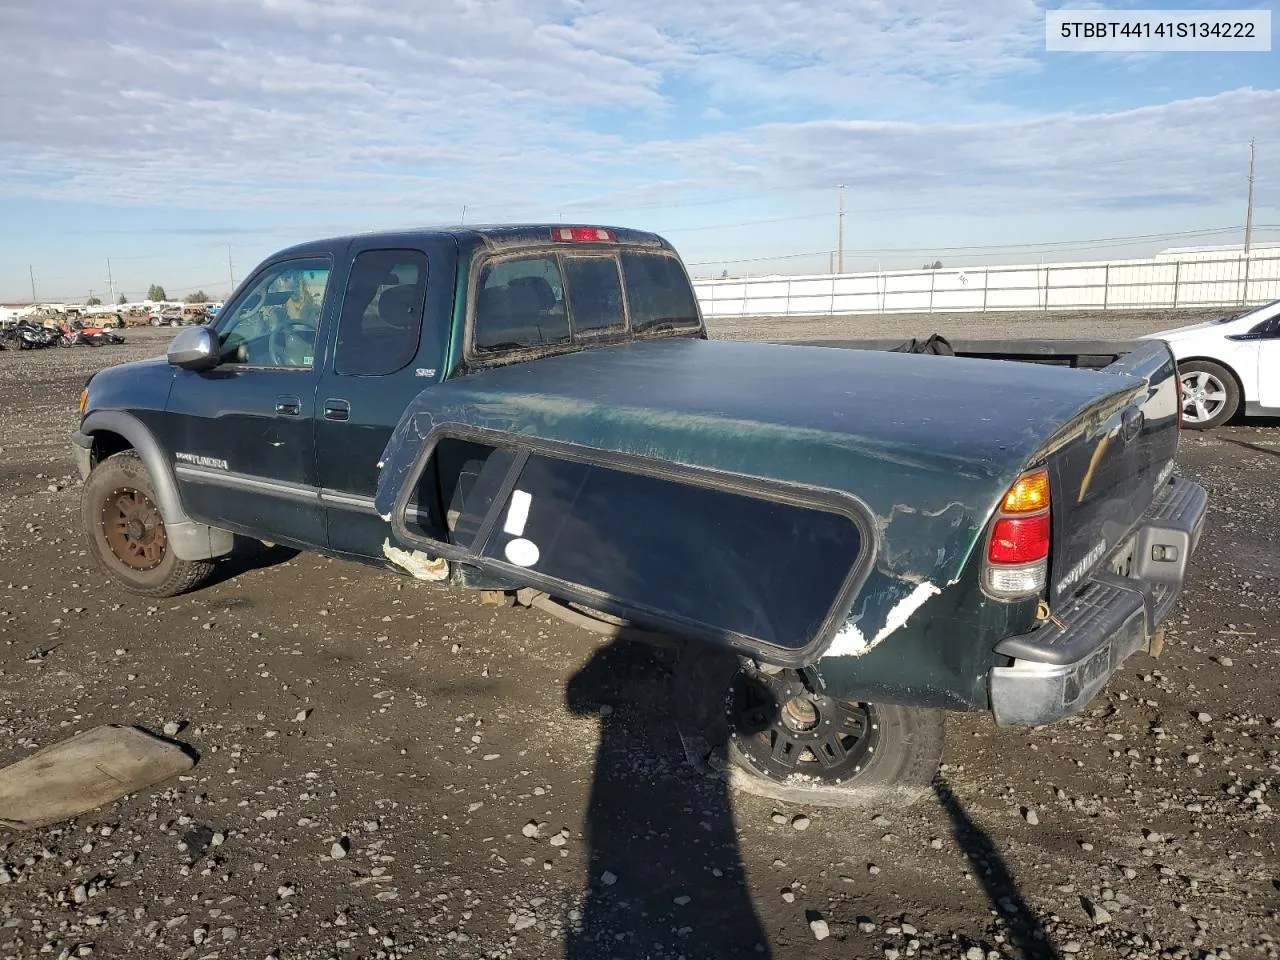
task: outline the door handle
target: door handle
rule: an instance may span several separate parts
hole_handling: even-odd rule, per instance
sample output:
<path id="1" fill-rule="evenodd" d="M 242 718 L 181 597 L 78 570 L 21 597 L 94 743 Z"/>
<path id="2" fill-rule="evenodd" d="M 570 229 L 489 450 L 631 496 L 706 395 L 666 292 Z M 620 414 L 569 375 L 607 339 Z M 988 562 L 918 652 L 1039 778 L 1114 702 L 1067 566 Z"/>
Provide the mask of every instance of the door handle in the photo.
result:
<path id="1" fill-rule="evenodd" d="M 282 396 L 277 398 L 275 405 L 275 410 L 277 414 L 287 416 L 299 416 L 301 411 L 301 406 L 299 398 L 291 396 Z"/>
<path id="2" fill-rule="evenodd" d="M 349 402 L 343 399 L 329 399 L 324 402 L 324 418 L 333 421 L 347 421 L 350 417 L 350 406 Z"/>

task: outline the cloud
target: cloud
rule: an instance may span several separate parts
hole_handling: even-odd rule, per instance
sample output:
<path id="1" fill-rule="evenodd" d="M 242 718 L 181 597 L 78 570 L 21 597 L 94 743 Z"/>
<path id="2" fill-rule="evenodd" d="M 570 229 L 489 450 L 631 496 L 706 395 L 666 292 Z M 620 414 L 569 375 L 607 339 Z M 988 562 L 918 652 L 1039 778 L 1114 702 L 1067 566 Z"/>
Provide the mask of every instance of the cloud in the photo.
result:
<path id="1" fill-rule="evenodd" d="M 1034 67 L 1027 57 L 1037 9 L 1029 0 L 996 0 L 977 18 L 960 2 L 855 0 L 829 4 L 716 0 L 693 4 L 660 0 L 639 7 L 623 0 L 238 0 L 176 5 L 170 0 L 68 0 L 55 4 L 11 4 L 0 7 L 0 58 L 8 79 L 0 99 L 0 189 L 13 195 L 125 204 L 156 203 L 203 207 L 243 203 L 419 204 L 445 194 L 498 202 L 589 180 L 607 189 L 635 179 L 624 157 L 637 140 L 613 131 L 630 128 L 665 129 L 686 100 L 711 115 L 760 116 L 801 103 L 809 110 L 838 112 L 894 95 L 903 99 L 961 77 L 983 77 Z"/>
<path id="2" fill-rule="evenodd" d="M 897 202 L 902 210 L 953 215 L 1003 214 L 1020 205 L 1039 214 L 1097 208 L 1203 205 L 1239 195 L 1249 150 L 1240 131 L 1255 131 L 1259 139 L 1280 140 L 1280 91 L 1245 89 L 1111 113 L 1066 113 L 1008 120 L 934 124 L 870 121 L 825 121 L 767 124 L 752 129 L 646 144 L 638 156 L 706 182 L 734 182 L 767 190 L 785 185 L 818 188 L 846 182 L 853 197 L 868 198 L 873 205 Z M 1273 188 L 1258 197 L 1262 203 L 1280 200 Z"/>
<path id="3" fill-rule="evenodd" d="M 1004 107 L 993 90 L 1039 72 L 1044 10 L 1031 0 L 928 0 L 809 2 L 798 0 L 411 0 L 114 0 L 0 5 L 0 58 L 7 79 L 0 95 L 0 194 L 13 197 L 183 209 L 307 211 L 373 221 L 453 219 L 462 205 L 502 218 L 543 217 L 564 206 L 580 211 L 656 203 L 709 190 L 762 191 L 850 184 L 855 195 L 911 209 L 980 212 L 1016 203 L 1117 208 L 1183 204 L 1237 190 L 1237 164 L 1223 161 L 1245 129 L 1276 140 L 1280 104 L 1275 91 L 1243 90 L 1116 113 L 1066 113 L 1035 117 Z"/>

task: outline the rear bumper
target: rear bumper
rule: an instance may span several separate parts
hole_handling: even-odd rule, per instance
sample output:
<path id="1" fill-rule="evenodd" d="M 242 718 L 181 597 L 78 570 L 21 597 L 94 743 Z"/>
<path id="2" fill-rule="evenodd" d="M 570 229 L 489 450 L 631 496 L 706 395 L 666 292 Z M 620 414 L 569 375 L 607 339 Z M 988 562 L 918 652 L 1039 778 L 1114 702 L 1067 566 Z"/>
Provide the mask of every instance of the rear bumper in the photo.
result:
<path id="1" fill-rule="evenodd" d="M 1138 649 L 1150 650 L 1162 624 L 1180 594 L 1190 556 L 1198 544 L 1208 501 L 1204 488 L 1179 477 L 1171 482 L 1169 492 L 1151 508 L 1132 536 L 1110 559 L 1127 559 L 1127 576 L 1110 571 L 1111 563 L 1094 574 L 1068 605 L 1053 612 L 1055 616 L 1034 632 L 1004 639 L 994 651 L 1013 660 L 1011 665 L 992 668 L 989 680 L 991 704 L 998 725 L 1045 724 L 1081 711 L 1103 687 L 1113 672 Z"/>

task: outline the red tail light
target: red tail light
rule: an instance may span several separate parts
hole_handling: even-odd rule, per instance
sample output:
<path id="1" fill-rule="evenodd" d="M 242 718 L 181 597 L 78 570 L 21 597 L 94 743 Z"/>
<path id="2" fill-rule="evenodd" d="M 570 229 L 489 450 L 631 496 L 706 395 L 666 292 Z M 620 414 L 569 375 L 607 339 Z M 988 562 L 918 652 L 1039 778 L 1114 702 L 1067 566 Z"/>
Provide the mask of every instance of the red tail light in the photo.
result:
<path id="1" fill-rule="evenodd" d="M 1033 516 L 1013 518 L 1005 517 L 998 519 L 993 530 L 988 551 L 988 558 L 991 563 L 1002 564 L 1019 564 L 1030 563 L 1045 559 L 1049 554 L 1050 534 L 1050 514 L 1046 511 Z"/>
<path id="2" fill-rule="evenodd" d="M 613 242 L 616 238 L 612 231 L 603 228 L 587 227 L 558 227 L 552 229 L 552 236 L 553 240 L 564 242 Z"/>
<path id="3" fill-rule="evenodd" d="M 1026 473 L 1013 484 L 1002 500 L 992 527 L 983 566 L 983 578 L 987 591 L 1003 600 L 1034 596 L 1046 587 L 1051 536 L 1051 491 L 1047 470 L 1041 469 Z"/>

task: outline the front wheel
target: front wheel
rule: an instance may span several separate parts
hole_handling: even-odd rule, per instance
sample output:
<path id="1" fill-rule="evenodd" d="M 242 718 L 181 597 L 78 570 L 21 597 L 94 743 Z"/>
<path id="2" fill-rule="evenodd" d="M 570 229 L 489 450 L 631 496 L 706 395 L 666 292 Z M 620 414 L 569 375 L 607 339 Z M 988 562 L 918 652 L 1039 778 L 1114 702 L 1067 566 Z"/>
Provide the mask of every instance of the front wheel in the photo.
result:
<path id="1" fill-rule="evenodd" d="M 765 671 L 747 664 L 733 677 L 723 703 L 729 730 L 727 749 L 731 783 L 744 791 L 782 801 L 832 807 L 862 807 L 889 803 L 906 804 L 915 801 L 929 788 L 938 769 L 944 741 L 944 715 L 943 711 L 843 700 L 809 690 L 798 673 L 790 670 Z"/>
<path id="2" fill-rule="evenodd" d="M 81 508 L 83 529 L 89 542 L 90 553 L 107 574 L 132 592 L 150 597 L 167 598 L 195 589 L 209 579 L 215 566 L 210 561 L 182 561 L 172 551 L 158 507 L 155 490 L 145 466 L 133 450 L 112 455 L 94 467 L 84 485 Z"/>
<path id="3" fill-rule="evenodd" d="M 1178 375 L 1181 383 L 1183 425 L 1192 429 L 1208 429 L 1226 422 L 1234 416 L 1239 406 L 1240 392 L 1234 376 L 1225 367 L 1211 361 L 1193 360 L 1179 365 Z"/>

